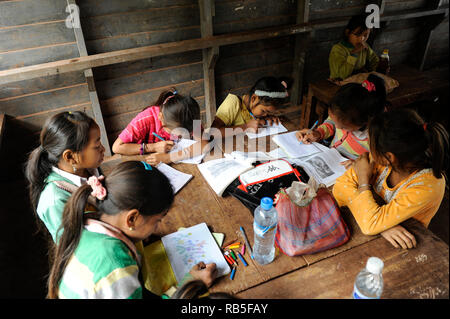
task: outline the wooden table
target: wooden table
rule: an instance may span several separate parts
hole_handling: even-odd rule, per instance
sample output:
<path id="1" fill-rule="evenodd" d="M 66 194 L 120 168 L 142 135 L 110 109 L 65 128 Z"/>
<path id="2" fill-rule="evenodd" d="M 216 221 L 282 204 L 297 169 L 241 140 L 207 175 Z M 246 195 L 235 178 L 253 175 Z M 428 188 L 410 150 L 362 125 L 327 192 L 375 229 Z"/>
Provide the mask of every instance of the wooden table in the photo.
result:
<path id="1" fill-rule="evenodd" d="M 400 85 L 388 94 L 387 98 L 393 108 L 401 106 L 406 106 L 416 101 L 427 99 L 432 101 L 439 96 L 439 92 L 449 87 L 448 77 L 444 77 L 438 72 L 433 71 L 427 72 L 421 72 L 416 69 L 403 65 L 398 66 L 392 66 L 390 76 L 397 80 Z M 310 83 L 308 87 L 308 93 L 303 105 L 301 112 L 300 125 L 301 128 L 310 127 L 318 116 L 319 124 L 325 119 L 326 109 L 317 107 L 319 103 L 329 105 L 333 97 L 340 87 L 325 79 L 314 83 Z"/>
<path id="2" fill-rule="evenodd" d="M 241 262 L 237 268 L 234 280 L 230 280 L 228 275 L 217 279 L 211 290 L 233 293 L 242 298 L 347 298 L 351 296 L 354 278 L 370 256 L 379 256 L 385 263 L 385 273 L 386 288 L 383 297 L 402 298 L 417 298 L 426 296 L 440 298 L 448 298 L 448 246 L 431 233 L 413 221 L 407 223 L 406 227 L 416 235 L 419 243 L 418 248 L 406 251 L 393 248 L 388 242 L 378 236 L 367 236 L 362 234 L 349 211 L 343 211 L 343 216 L 351 231 L 352 237 L 345 245 L 316 254 L 294 257 L 290 257 L 278 252 L 274 261 L 270 264 L 262 266 L 253 261 L 246 251 L 245 258 L 250 266 L 244 267 Z M 157 234 L 162 236 L 174 232 L 180 227 L 189 227 L 205 221 L 211 231 L 225 233 L 225 243 L 240 238 L 239 226 L 243 226 L 250 242 L 253 247 L 253 217 L 251 212 L 233 196 L 218 197 L 203 178 L 196 165 L 184 164 L 171 164 L 174 168 L 195 176 L 176 196 L 174 204 L 160 225 Z M 102 165 L 105 175 L 120 161 L 137 159 L 141 161 L 142 156 L 124 157 L 116 156 Z M 287 128 L 291 130 L 299 126 L 297 122 L 284 122 Z M 220 153 L 205 156 L 205 161 L 222 156 Z"/>

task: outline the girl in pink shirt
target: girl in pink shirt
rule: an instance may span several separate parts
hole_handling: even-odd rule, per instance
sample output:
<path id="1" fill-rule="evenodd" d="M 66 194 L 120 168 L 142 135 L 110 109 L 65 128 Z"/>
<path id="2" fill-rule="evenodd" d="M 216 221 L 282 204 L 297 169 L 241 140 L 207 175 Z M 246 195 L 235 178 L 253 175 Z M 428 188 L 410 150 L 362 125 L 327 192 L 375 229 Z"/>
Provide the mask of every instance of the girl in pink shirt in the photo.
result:
<path id="1" fill-rule="evenodd" d="M 126 155 L 143 155 L 149 153 L 155 153 L 146 158 L 149 163 L 155 165 L 161 162 L 169 163 L 181 159 L 192 157 L 193 147 L 179 154 L 174 154 L 173 158 L 169 158 L 168 153 L 174 145 L 174 141 L 181 137 L 188 138 L 193 137 L 194 125 L 194 120 L 200 120 L 200 108 L 196 100 L 189 96 L 181 96 L 174 88 L 171 90 L 163 91 L 153 106 L 147 107 L 134 118 L 121 133 L 114 143 L 112 149 L 114 153 Z"/>

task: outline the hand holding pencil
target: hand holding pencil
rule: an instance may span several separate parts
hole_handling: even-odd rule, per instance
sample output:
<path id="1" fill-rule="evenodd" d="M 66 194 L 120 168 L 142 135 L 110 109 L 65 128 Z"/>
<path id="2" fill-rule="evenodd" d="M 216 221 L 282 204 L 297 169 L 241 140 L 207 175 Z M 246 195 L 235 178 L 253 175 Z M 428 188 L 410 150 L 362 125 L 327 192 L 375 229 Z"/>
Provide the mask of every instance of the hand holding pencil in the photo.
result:
<path id="1" fill-rule="evenodd" d="M 318 123 L 318 121 L 316 121 L 313 126 L 309 129 L 303 129 L 296 132 L 296 136 L 299 141 L 305 144 L 310 144 L 314 142 L 318 142 L 320 140 L 321 134 L 317 131 L 315 129 Z"/>

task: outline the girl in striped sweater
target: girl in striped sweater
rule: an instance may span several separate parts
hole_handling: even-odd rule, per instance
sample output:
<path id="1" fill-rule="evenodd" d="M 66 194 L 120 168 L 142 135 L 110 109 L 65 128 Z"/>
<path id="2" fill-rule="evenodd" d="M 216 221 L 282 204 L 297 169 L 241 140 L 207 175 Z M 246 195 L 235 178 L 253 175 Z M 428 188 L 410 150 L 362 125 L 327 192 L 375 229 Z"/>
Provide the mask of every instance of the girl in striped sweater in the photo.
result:
<path id="1" fill-rule="evenodd" d="M 306 144 L 332 138 L 330 147 L 334 147 L 344 156 L 351 160 L 343 163 L 348 167 L 351 165 L 352 161 L 360 155 L 369 151 L 367 124 L 372 117 L 383 112 L 386 104 L 386 91 L 383 79 L 375 75 L 371 74 L 366 81 L 361 84 L 355 83 L 350 83 L 341 87 L 333 98 L 328 109 L 328 117 L 322 125 L 311 131 L 306 128 L 301 130 L 296 133 L 298 140 Z"/>
<path id="2" fill-rule="evenodd" d="M 107 298 L 135 299 L 143 297 L 143 292 L 140 273 L 141 257 L 135 244 L 151 235 L 172 204 L 174 197 L 172 187 L 166 176 L 157 169 L 144 162 L 128 161 L 117 165 L 107 177 L 92 177 L 74 193 L 65 206 L 61 228 L 63 231 L 56 248 L 55 256 L 49 279 L 48 298 L 88 299 Z M 193 278 L 201 280 L 209 287 L 216 276 L 215 263 L 201 266 L 195 265 L 181 283 Z M 96 205 L 100 211 L 94 213 L 85 213 L 85 206 L 90 195 L 96 197 Z"/>

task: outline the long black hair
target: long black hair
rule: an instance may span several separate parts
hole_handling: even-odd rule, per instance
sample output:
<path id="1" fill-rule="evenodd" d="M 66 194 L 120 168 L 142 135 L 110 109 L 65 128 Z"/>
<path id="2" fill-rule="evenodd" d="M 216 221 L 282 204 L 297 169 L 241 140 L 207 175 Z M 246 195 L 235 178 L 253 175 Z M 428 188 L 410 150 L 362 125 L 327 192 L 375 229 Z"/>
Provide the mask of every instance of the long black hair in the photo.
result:
<path id="1" fill-rule="evenodd" d="M 159 214 L 169 209 L 174 199 L 173 189 L 167 177 L 155 167 L 149 168 L 141 162 L 135 161 L 129 161 L 118 164 L 102 182 L 107 191 L 107 196 L 102 200 L 95 200 L 100 214 L 116 215 L 123 211 L 137 209 L 143 216 L 150 216 Z M 65 269 L 79 242 L 84 224 L 85 207 L 92 190 L 90 185 L 86 184 L 79 188 L 71 197 L 64 208 L 62 223 L 58 231 L 63 230 L 54 255 L 54 261 L 50 273 L 48 287 L 48 298 L 57 298 L 59 285 Z"/>
<path id="2" fill-rule="evenodd" d="M 332 99 L 329 108 L 338 118 L 346 121 L 356 126 L 362 127 L 366 126 L 369 120 L 374 116 L 383 112 L 386 105 L 386 90 L 384 80 L 378 76 L 370 74 L 366 80 L 374 84 L 375 90 L 370 91 L 362 85 L 357 83 L 348 83 L 340 88 Z"/>
<path id="3" fill-rule="evenodd" d="M 391 164 L 394 169 L 417 169 L 432 168 L 433 174 L 436 178 L 440 178 L 445 175 L 445 171 L 448 166 L 449 154 L 448 155 L 449 147 L 448 133 L 440 123 L 435 122 L 427 123 L 413 110 L 405 108 L 401 108 L 380 114 L 374 117 L 369 124 L 369 135 L 371 152 L 387 159 L 385 154 L 388 152 L 392 153 L 397 159 L 398 164 L 396 168 Z"/>

